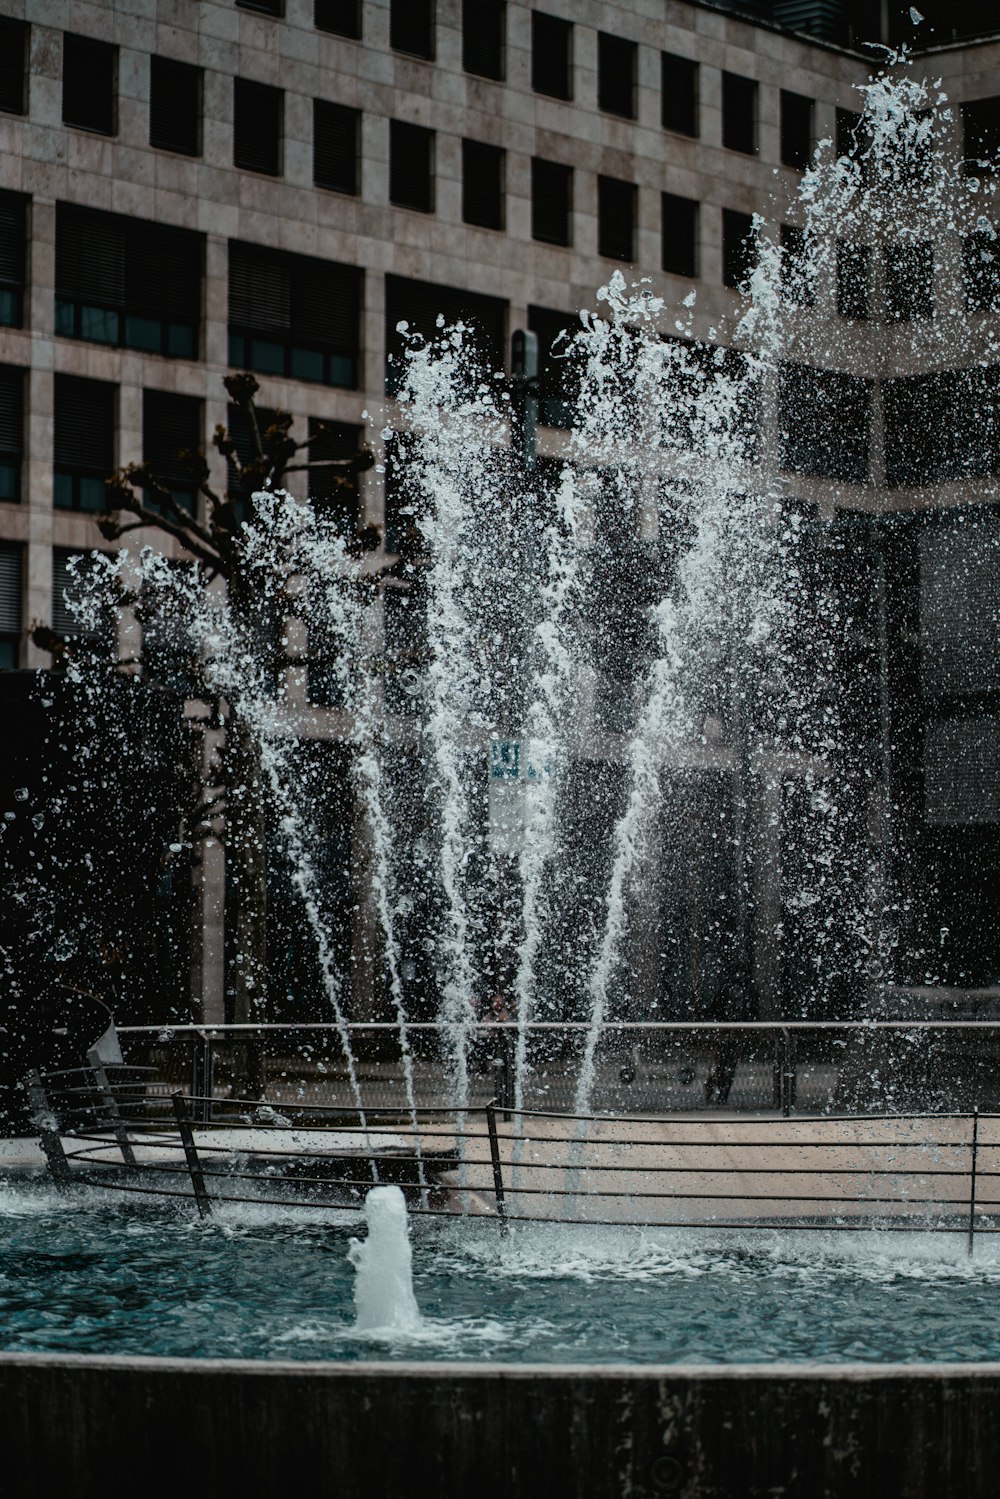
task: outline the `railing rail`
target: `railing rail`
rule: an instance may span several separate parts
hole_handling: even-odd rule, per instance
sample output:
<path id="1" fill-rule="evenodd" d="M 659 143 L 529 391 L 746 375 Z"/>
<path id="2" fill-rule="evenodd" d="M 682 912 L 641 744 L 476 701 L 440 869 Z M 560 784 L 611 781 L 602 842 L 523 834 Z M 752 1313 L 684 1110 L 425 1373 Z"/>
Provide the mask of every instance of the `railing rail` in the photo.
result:
<path id="1" fill-rule="evenodd" d="M 394 1182 L 402 1186 L 414 1214 L 492 1213 L 506 1227 L 526 1221 L 666 1228 L 853 1230 L 878 1225 L 900 1232 L 964 1233 L 971 1254 L 977 1236 L 1000 1228 L 1000 1111 L 923 1111 L 845 1116 L 624 1116 L 506 1107 L 501 1128 L 497 1098 L 482 1106 L 386 1107 L 372 1120 L 351 1106 L 285 1103 L 279 1112 L 251 1098 L 219 1099 L 173 1091 L 167 1113 L 162 1096 L 146 1092 L 153 1075 L 127 1067 L 33 1075 L 30 1085 L 43 1148 L 61 1190 L 78 1185 L 192 1201 L 204 1216 L 219 1204 L 251 1202 L 287 1208 L 357 1208 L 373 1183 Z"/>

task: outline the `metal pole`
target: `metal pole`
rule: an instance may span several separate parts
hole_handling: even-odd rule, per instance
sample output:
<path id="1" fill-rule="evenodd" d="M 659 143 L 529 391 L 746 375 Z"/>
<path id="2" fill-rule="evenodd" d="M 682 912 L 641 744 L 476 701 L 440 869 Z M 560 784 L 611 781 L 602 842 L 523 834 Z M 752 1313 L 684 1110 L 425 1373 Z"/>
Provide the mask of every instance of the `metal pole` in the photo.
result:
<path id="1" fill-rule="evenodd" d="M 71 1181 L 72 1175 L 59 1132 L 59 1122 L 49 1101 L 39 1073 L 36 1069 L 28 1074 L 26 1081 L 32 1115 L 32 1121 L 39 1132 L 39 1143 L 46 1157 L 48 1169 L 59 1191 L 64 1191 Z"/>
<path id="2" fill-rule="evenodd" d="M 489 1137 L 497 1212 L 501 1225 L 501 1232 L 505 1237 L 508 1231 L 507 1213 L 496 1124 L 495 1110 L 497 1099 L 486 1105 L 486 1115 Z"/>
<path id="3" fill-rule="evenodd" d="M 125 1121 L 122 1119 L 116 1098 L 112 1089 L 99 1053 L 96 1048 L 92 1048 L 87 1055 L 88 1064 L 94 1076 L 96 1087 L 107 1113 L 124 1162 L 127 1166 L 135 1167 L 136 1161 L 129 1138 Z"/>
<path id="4" fill-rule="evenodd" d="M 200 1217 L 211 1216 L 212 1209 L 195 1143 L 185 1099 L 182 1092 L 177 1091 L 172 1094 L 173 1107 Z"/>
<path id="5" fill-rule="evenodd" d="M 971 1169 L 968 1238 L 968 1253 L 971 1258 L 974 1249 L 976 1186 L 978 1144 L 978 1124 L 979 1112 L 977 1106 L 973 1113 L 973 1128 L 971 1146 Z"/>

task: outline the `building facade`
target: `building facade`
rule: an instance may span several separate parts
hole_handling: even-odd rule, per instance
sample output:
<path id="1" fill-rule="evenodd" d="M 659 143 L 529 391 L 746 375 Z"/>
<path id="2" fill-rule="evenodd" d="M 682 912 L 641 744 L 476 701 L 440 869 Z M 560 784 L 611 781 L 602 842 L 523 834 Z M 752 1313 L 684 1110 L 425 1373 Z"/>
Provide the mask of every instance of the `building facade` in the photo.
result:
<path id="1" fill-rule="evenodd" d="M 672 306 L 697 289 L 692 334 L 703 336 L 736 308 L 749 217 L 778 191 L 789 198 L 818 141 L 847 129 L 871 63 L 859 43 L 870 36 L 924 47 L 978 156 L 1000 145 L 1000 37 L 988 35 L 987 5 L 953 5 L 915 24 L 906 6 L 816 0 L 713 4 L 682 0 L 546 0 L 544 8 L 513 0 L 0 0 L 0 663 L 9 670 L 47 663 L 27 634 L 35 623 L 72 629 L 64 600 L 67 558 L 103 544 L 94 522 L 108 473 L 126 462 L 152 461 L 194 503 L 170 463 L 180 448 L 205 448 L 222 487 L 225 466 L 209 445 L 215 427 L 230 420 L 222 377 L 235 368 L 255 371 L 266 407 L 290 411 L 301 436 L 318 420 L 333 425 L 327 456 L 350 454 L 364 440 L 377 450 L 391 406 L 398 323 L 429 333 L 439 313 L 471 320 L 490 359 L 503 364 L 513 329 L 534 328 L 543 350 L 617 268 L 654 280 Z M 209 935 L 194 992 L 207 1017 L 222 1018 L 219 878 L 207 880 L 201 921 Z M 370 472 L 345 504 L 345 524 L 391 525 L 379 476 Z M 836 503 L 821 475 L 802 476 L 800 488 L 821 514 Z M 292 689 L 314 699 L 322 731 L 322 690 L 305 665 Z M 899 475 L 898 508 L 925 506 L 926 492 Z M 856 485 L 858 511 L 878 505 L 866 473 Z M 542 425 L 540 450 L 558 452 L 560 431 Z"/>

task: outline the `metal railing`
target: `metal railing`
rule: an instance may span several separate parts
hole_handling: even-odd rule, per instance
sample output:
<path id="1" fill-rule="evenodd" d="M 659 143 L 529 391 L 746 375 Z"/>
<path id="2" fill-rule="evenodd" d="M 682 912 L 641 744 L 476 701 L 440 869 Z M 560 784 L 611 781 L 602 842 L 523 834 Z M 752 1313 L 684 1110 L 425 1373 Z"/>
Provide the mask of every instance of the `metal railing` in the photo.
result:
<path id="1" fill-rule="evenodd" d="M 127 1067 L 32 1075 L 28 1081 L 43 1148 L 53 1177 L 62 1191 L 80 1186 L 192 1201 L 204 1216 L 222 1204 L 249 1203 L 287 1208 L 359 1208 L 372 1185 L 400 1185 L 412 1214 L 494 1216 L 504 1231 L 517 1222 L 678 1229 L 797 1229 L 843 1231 L 883 1226 L 896 1232 L 963 1233 L 971 1252 L 976 1235 L 1000 1232 L 1000 1113 L 961 1112 L 808 1117 L 725 1115 L 622 1116 L 500 1107 L 496 1099 L 481 1106 L 383 1110 L 376 1121 L 347 1106 L 286 1105 L 279 1111 L 258 1101 L 150 1092 L 155 1074 Z M 198 1117 L 211 1104 L 212 1124 Z"/>

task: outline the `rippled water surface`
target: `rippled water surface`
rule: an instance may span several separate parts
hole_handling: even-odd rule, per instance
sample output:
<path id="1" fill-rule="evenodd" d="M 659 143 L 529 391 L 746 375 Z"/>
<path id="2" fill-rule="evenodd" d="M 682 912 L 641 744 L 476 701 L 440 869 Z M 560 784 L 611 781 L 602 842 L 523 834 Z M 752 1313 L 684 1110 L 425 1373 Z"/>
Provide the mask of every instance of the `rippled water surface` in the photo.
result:
<path id="1" fill-rule="evenodd" d="M 959 1237 L 750 1233 L 743 1236 L 534 1226 L 516 1228 L 505 1242 L 492 1222 L 419 1221 L 413 1227 L 415 1289 L 425 1324 L 417 1335 L 391 1337 L 353 1332 L 353 1272 L 346 1258 L 350 1239 L 365 1232 L 358 1218 L 233 1208 L 203 1224 L 182 1209 L 122 1206 L 118 1199 L 58 1199 L 47 1185 L 0 1185 L 0 1347 L 8 1350 L 334 1360 L 409 1358 L 549 1362 L 749 1362 L 779 1360 L 965 1361 L 1000 1358 L 1000 1251 L 985 1240 L 970 1261 Z"/>

